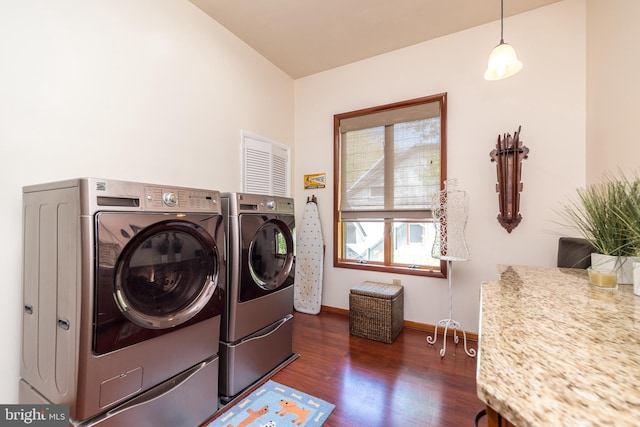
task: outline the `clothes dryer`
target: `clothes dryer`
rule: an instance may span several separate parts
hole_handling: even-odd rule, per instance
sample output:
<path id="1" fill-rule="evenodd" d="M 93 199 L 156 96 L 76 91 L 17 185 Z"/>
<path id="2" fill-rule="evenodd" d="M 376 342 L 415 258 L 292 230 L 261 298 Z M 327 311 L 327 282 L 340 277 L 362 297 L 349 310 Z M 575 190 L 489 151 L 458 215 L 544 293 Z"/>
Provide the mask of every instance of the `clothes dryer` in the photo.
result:
<path id="1" fill-rule="evenodd" d="M 217 411 L 219 331 L 226 290 L 225 240 L 220 195 L 217 191 L 88 178 L 24 187 L 23 192 L 24 249 L 24 303 L 20 403 L 42 403 L 69 404 L 72 425 L 120 426 L 124 425 L 153 426 L 199 425 Z"/>
<path id="2" fill-rule="evenodd" d="M 290 198 L 242 193 L 221 193 L 222 207 L 228 244 L 228 293 L 222 320 L 220 359 L 220 395 L 228 397 L 235 396 L 254 383 L 292 356 L 293 297 L 294 293 L 295 256 L 294 252 L 295 232 L 294 201 Z"/>

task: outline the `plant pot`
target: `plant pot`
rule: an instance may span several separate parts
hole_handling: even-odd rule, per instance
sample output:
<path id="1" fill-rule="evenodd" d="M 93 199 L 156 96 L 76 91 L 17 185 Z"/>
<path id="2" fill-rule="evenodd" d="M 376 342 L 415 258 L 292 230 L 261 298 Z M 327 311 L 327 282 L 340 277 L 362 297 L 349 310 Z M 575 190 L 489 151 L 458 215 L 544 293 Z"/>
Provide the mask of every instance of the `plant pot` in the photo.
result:
<path id="1" fill-rule="evenodd" d="M 633 284 L 633 262 L 640 262 L 640 257 L 630 257 L 606 255 L 595 253 L 591 253 L 591 267 L 597 270 L 614 270 L 617 274 L 617 284 Z"/>

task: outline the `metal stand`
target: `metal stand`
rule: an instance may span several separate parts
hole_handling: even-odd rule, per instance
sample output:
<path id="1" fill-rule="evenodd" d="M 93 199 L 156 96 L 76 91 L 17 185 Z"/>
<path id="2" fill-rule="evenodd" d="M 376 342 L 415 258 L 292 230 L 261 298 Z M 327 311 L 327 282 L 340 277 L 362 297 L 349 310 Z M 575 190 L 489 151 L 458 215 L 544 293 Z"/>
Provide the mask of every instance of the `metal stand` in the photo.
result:
<path id="1" fill-rule="evenodd" d="M 468 349 L 467 346 L 467 341 L 466 332 L 462 329 L 461 324 L 457 321 L 452 319 L 452 260 L 447 260 L 448 274 L 449 298 L 449 318 L 447 319 L 440 320 L 436 326 L 434 332 L 433 337 L 429 336 L 426 339 L 429 344 L 435 344 L 437 340 L 438 327 L 443 326 L 443 346 L 440 352 L 440 356 L 444 357 L 446 350 L 446 346 L 447 342 L 446 339 L 449 328 L 453 330 L 454 343 L 458 344 L 459 340 L 458 331 L 462 332 L 465 352 L 470 357 L 476 357 L 476 352 L 474 348 Z"/>

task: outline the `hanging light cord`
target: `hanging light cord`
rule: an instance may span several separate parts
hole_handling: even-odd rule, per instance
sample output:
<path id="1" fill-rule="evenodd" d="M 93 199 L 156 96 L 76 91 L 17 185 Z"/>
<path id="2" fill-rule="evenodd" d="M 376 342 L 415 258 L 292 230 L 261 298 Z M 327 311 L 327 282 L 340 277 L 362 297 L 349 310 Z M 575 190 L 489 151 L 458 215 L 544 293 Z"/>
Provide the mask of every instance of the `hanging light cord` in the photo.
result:
<path id="1" fill-rule="evenodd" d="M 503 20 L 504 22 L 503 13 L 503 1 L 505 0 L 501 0 L 501 35 L 500 44 L 504 44 L 503 33 Z"/>

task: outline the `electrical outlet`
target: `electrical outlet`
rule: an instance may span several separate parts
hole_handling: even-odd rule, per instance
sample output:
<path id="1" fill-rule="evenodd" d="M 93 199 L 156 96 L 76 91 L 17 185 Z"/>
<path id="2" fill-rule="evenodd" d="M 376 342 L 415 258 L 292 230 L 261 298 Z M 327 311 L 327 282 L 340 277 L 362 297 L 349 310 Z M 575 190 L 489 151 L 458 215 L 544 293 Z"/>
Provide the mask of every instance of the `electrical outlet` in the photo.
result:
<path id="1" fill-rule="evenodd" d="M 399 279 L 393 279 L 392 283 L 395 285 L 399 285 L 400 287 L 401 283 L 401 280 Z"/>

